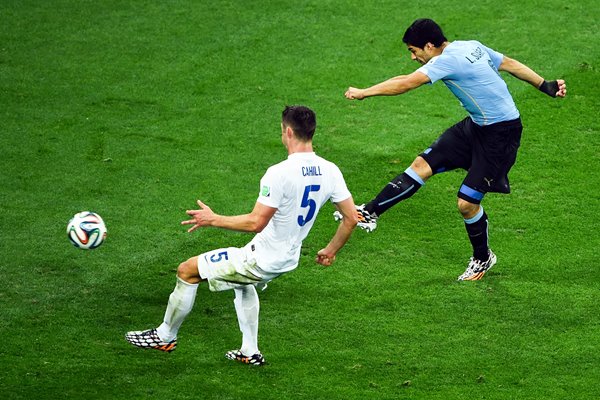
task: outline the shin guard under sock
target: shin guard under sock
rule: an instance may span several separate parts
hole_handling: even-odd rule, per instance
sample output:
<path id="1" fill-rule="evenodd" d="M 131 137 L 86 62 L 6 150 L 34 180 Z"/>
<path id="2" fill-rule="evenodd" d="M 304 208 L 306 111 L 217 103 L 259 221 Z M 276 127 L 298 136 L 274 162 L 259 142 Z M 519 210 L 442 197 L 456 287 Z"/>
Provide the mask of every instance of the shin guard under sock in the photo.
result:
<path id="1" fill-rule="evenodd" d="M 198 284 L 190 284 L 177 277 L 177 281 L 175 289 L 171 294 L 169 300 L 162 324 L 157 328 L 157 332 L 161 340 L 168 342 L 176 338 L 178 331 L 184 320 L 191 311 L 195 300 Z"/>
<path id="2" fill-rule="evenodd" d="M 259 299 L 255 287 L 251 285 L 247 285 L 239 288 L 234 288 L 235 294 L 234 303 L 240 329 L 242 333 L 242 344 L 240 351 L 245 355 L 250 356 L 258 352 L 258 335 Z"/>
<path id="3" fill-rule="evenodd" d="M 466 229 L 473 248 L 473 257 L 478 260 L 485 261 L 488 259 L 488 218 L 481 205 L 479 212 L 472 218 L 464 220 Z"/>
<path id="4" fill-rule="evenodd" d="M 365 209 L 372 215 L 379 216 L 397 203 L 411 197 L 425 183 L 412 168 L 408 168 L 405 172 L 396 177 L 371 201 L 365 205 Z"/>

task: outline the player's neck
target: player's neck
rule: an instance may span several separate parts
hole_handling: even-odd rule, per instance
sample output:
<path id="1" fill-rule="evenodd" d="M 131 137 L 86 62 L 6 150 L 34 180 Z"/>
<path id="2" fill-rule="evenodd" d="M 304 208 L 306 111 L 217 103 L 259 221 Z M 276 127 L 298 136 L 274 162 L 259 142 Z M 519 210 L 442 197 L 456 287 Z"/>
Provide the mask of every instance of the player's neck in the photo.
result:
<path id="1" fill-rule="evenodd" d="M 440 46 L 436 48 L 437 52 L 437 55 L 440 55 L 444 50 L 450 43 L 451 42 L 445 41 L 447 42 L 443 42 Z"/>
<path id="2" fill-rule="evenodd" d="M 311 152 L 315 151 L 313 149 L 312 142 L 305 142 L 295 141 L 291 143 L 289 143 L 288 150 L 288 155 L 290 155 L 296 153 L 302 153 Z"/>

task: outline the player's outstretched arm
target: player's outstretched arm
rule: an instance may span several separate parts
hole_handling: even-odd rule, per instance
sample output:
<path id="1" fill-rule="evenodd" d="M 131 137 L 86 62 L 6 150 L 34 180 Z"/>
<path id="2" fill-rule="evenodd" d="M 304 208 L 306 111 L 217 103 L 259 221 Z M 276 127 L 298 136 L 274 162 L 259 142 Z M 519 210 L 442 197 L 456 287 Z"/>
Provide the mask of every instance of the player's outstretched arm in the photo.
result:
<path id="1" fill-rule="evenodd" d="M 524 64 L 514 59 L 504 56 L 503 60 L 499 68 L 500 71 L 505 71 L 519 79 L 529 83 L 541 91 L 552 97 L 565 97 L 567 90 L 565 81 L 561 79 L 551 81 L 547 81 L 533 70 Z"/>
<path id="2" fill-rule="evenodd" d="M 361 100 L 367 97 L 378 96 L 391 96 L 401 94 L 418 87 L 426 83 L 430 82 L 429 78 L 421 72 L 416 71 L 408 75 L 403 75 L 392 78 L 378 84 L 365 89 L 360 89 L 352 87 L 349 87 L 345 94 L 345 98 L 352 100 Z"/>
<path id="3" fill-rule="evenodd" d="M 315 261 L 320 264 L 326 266 L 330 266 L 335 260 L 337 252 L 343 247 L 350 237 L 358 221 L 358 217 L 355 205 L 351 196 L 350 198 L 336 204 L 336 206 L 343 216 L 343 218 L 335 234 L 329 243 L 325 248 L 318 251 Z"/>
<path id="4" fill-rule="evenodd" d="M 225 216 L 214 213 L 211 208 L 199 200 L 196 201 L 200 208 L 196 210 L 187 210 L 186 212 L 192 219 L 182 221 L 181 225 L 193 225 L 187 232 L 191 232 L 201 227 L 211 226 L 231 230 L 247 232 L 259 232 L 263 230 L 269 222 L 277 210 L 276 208 L 269 207 L 261 203 L 257 202 L 251 213 L 234 216 Z"/>

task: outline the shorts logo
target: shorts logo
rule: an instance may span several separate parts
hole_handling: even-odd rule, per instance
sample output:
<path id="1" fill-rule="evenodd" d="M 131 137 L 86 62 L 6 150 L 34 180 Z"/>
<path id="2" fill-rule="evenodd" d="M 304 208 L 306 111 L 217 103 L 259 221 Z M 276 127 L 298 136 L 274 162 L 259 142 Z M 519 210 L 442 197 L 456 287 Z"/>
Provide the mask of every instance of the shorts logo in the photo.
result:
<path id="1" fill-rule="evenodd" d="M 491 187 L 492 183 L 495 180 L 493 179 L 489 179 L 485 177 L 483 178 L 486 183 L 487 183 L 488 187 Z"/>
<path id="2" fill-rule="evenodd" d="M 269 197 L 270 195 L 270 187 L 265 185 L 263 185 L 261 189 L 261 196 L 265 197 Z"/>

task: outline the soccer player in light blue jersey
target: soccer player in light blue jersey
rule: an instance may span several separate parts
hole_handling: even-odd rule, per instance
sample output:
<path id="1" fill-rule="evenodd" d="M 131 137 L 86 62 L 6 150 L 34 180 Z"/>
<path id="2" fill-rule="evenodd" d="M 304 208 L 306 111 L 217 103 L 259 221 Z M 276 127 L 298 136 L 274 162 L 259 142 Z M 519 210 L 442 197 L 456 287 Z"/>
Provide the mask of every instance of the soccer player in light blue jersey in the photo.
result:
<path id="1" fill-rule="evenodd" d="M 530 84 L 551 97 L 563 97 L 567 94 L 564 80 L 547 81 L 527 66 L 496 51 L 475 40 L 449 42 L 438 25 L 432 19 L 417 19 L 405 32 L 403 40 L 411 54 L 411 58 L 423 65 L 412 73 L 395 77 L 365 89 L 350 87 L 345 94 L 346 99 L 359 100 L 373 96 L 388 96 L 399 95 L 426 84 L 432 84 L 441 80 L 459 100 L 469 116 L 446 130 L 437 140 L 415 159 L 409 168 L 389 182 L 373 200 L 359 207 L 359 226 L 369 232 L 375 229 L 378 217 L 394 205 L 410 197 L 434 174 L 460 168 L 468 171 L 458 191 L 458 209 L 462 215 L 473 250 L 473 254 L 464 273 L 457 280 L 479 280 L 496 262 L 497 258 L 488 245 L 488 217 L 480 203 L 488 192 L 510 193 L 508 173 L 516 160 L 522 129 L 519 111 L 498 71 L 504 71 Z M 336 213 L 336 219 L 342 217 Z"/>

